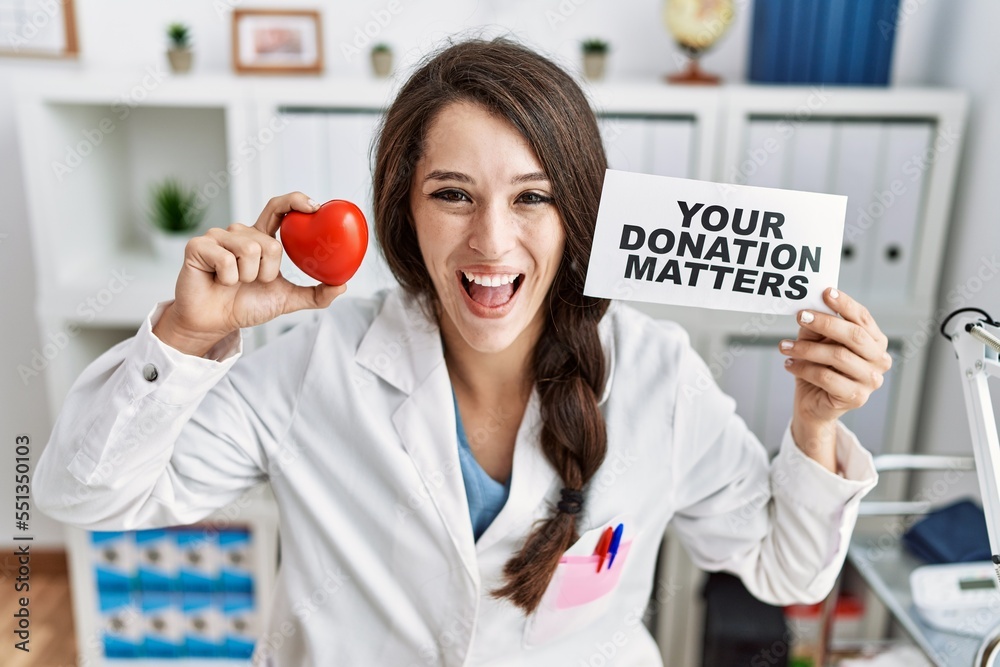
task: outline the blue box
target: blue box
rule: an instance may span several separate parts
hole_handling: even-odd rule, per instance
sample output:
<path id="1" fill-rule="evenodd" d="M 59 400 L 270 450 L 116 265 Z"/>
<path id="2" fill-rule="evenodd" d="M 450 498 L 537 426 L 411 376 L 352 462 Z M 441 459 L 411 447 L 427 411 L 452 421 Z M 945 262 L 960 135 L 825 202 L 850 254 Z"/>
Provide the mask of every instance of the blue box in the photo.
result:
<path id="1" fill-rule="evenodd" d="M 229 528 L 218 531 L 218 543 L 221 562 L 220 567 L 220 590 L 227 592 L 253 593 L 253 563 L 254 557 L 252 535 L 247 529 Z"/>
<path id="2" fill-rule="evenodd" d="M 756 0 L 754 7 L 748 80 L 760 83 L 825 83 L 847 85 L 887 85 L 889 80 L 899 0 Z"/>
<path id="3" fill-rule="evenodd" d="M 91 532 L 91 559 L 94 565 L 96 585 L 99 591 L 115 591 L 126 592 L 134 587 L 137 574 L 136 551 L 131 532 L 109 531 Z"/>
<path id="4" fill-rule="evenodd" d="M 184 624 L 180 606 L 180 594 L 173 592 L 143 591 L 140 596 L 144 632 L 143 645 L 145 657 L 179 658 L 184 655 Z"/>
<path id="5" fill-rule="evenodd" d="M 143 656 L 143 642 L 144 638 L 143 619 L 138 599 L 135 594 L 127 591 L 98 590 L 98 605 L 100 617 L 100 632 L 103 643 L 105 656 L 109 658 L 134 658 Z"/>
<path id="6" fill-rule="evenodd" d="M 143 591 L 170 591 L 177 589 L 178 568 L 177 546 L 173 535 L 166 528 L 135 531 L 135 540 L 138 564 L 138 586 Z"/>
<path id="7" fill-rule="evenodd" d="M 216 589 L 220 580 L 220 555 L 216 529 L 194 527 L 177 529 L 173 531 L 176 544 L 179 564 L 178 569 L 179 588 L 183 591 L 192 591 L 209 592 Z"/>
<path id="8" fill-rule="evenodd" d="M 184 643 L 186 655 L 193 657 L 222 657 L 226 655 L 225 649 L 226 621 L 223 611 L 221 594 L 201 592 L 183 592 L 182 597 L 182 609 L 184 620 Z"/>
<path id="9" fill-rule="evenodd" d="M 251 658 L 258 633 L 257 621 L 252 594 L 228 592 L 221 594 L 223 602 L 222 608 L 225 620 L 225 636 L 224 640 L 225 656 L 231 658 L 246 659 Z"/>

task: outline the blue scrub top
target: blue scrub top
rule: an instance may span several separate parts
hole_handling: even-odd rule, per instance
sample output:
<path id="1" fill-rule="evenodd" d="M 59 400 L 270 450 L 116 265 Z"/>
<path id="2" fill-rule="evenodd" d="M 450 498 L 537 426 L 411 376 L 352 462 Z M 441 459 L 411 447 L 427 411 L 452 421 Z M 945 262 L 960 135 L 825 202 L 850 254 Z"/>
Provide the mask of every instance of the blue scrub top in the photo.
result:
<path id="1" fill-rule="evenodd" d="M 478 463 L 470 448 L 464 429 L 458 407 L 457 399 L 453 389 L 453 398 L 455 410 L 459 448 L 459 457 L 475 539 L 477 540 L 500 512 L 506 501 L 509 494 L 509 478 L 506 484 L 498 482 L 487 474 Z"/>

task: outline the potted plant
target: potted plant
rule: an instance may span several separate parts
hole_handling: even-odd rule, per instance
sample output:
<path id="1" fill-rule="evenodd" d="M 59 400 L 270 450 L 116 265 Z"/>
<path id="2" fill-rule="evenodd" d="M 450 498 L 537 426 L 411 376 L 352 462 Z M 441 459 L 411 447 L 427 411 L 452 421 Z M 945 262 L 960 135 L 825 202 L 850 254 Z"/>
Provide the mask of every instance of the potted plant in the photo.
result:
<path id="1" fill-rule="evenodd" d="M 391 47 L 385 43 L 378 43 L 371 48 L 371 61 L 373 70 L 376 77 L 385 78 L 389 76 L 392 70 L 393 54 Z"/>
<path id="2" fill-rule="evenodd" d="M 606 66 L 607 55 L 609 51 L 609 43 L 603 40 L 596 38 L 591 38 L 583 41 L 581 47 L 582 48 L 584 76 L 588 79 L 593 80 L 600 80 L 604 77 Z"/>
<path id="3" fill-rule="evenodd" d="M 151 203 L 149 215 L 154 231 L 152 239 L 154 250 L 162 258 L 178 262 L 182 260 L 185 246 L 195 230 L 199 228 L 205 216 L 206 210 L 197 205 L 198 194 L 196 189 L 188 189 L 176 179 L 168 178 L 160 183 L 154 185 L 151 190 Z"/>
<path id="4" fill-rule="evenodd" d="M 185 73 L 190 71 L 192 62 L 192 52 L 190 46 L 190 30 L 187 25 L 176 22 L 170 24 L 167 29 L 167 34 L 169 42 L 169 47 L 167 53 L 171 69 L 175 73 Z"/>

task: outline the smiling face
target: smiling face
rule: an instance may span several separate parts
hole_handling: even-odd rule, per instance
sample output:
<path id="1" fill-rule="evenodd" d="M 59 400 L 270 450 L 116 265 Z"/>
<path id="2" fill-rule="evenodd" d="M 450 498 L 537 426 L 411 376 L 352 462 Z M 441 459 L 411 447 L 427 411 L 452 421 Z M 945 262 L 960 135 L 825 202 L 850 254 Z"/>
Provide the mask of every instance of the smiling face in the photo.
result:
<path id="1" fill-rule="evenodd" d="M 512 125 L 472 103 L 460 102 L 444 106 L 428 129 L 421 158 L 417 163 L 410 190 L 410 207 L 420 250 L 440 303 L 440 324 L 447 339 L 455 340 L 455 335 L 479 352 L 500 352 L 525 335 L 533 342 L 541 332 L 544 319 L 542 308 L 559 266 L 565 241 L 563 224 L 552 198 L 552 186 L 530 145 Z"/>

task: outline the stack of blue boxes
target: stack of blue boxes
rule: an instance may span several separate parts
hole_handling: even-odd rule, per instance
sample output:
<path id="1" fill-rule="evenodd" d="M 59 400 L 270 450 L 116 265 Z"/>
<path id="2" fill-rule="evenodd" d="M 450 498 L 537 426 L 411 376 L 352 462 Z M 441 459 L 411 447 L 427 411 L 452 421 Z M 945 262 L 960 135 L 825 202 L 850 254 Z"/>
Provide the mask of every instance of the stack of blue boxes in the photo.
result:
<path id="1" fill-rule="evenodd" d="M 105 657 L 112 658 L 250 658 L 258 632 L 254 602 L 252 534 L 247 528 L 199 525 L 173 528 L 123 532 L 93 532 L 91 541 Z"/>
<path id="2" fill-rule="evenodd" d="M 794 84 L 819 83 L 850 85 L 887 85 L 890 79 L 892 55 L 899 10 L 899 0 L 756 0 L 754 6 L 748 79 L 753 82 Z"/>

